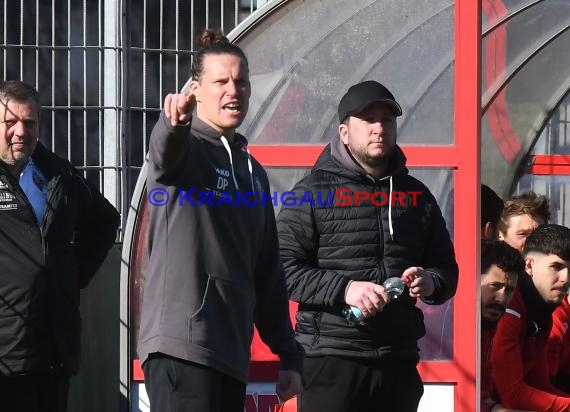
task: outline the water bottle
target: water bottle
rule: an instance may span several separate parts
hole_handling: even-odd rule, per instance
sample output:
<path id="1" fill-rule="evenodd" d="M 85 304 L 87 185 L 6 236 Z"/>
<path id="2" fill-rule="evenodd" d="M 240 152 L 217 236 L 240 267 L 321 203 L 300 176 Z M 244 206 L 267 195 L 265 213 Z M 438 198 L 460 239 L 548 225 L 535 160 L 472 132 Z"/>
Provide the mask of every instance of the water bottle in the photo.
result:
<path id="1" fill-rule="evenodd" d="M 405 287 L 404 283 L 400 277 L 390 277 L 385 280 L 382 285 L 390 297 L 391 300 L 395 300 L 399 298 L 403 292 Z"/>
<path id="2" fill-rule="evenodd" d="M 366 324 L 366 320 L 360 309 L 357 307 L 348 305 L 343 309 L 342 313 L 349 322 L 350 323 L 355 323 L 362 326 Z"/>
<path id="3" fill-rule="evenodd" d="M 385 280 L 382 285 L 390 297 L 391 301 L 399 298 L 403 292 L 405 287 L 404 283 L 401 278 L 397 277 L 390 277 Z M 361 311 L 358 307 L 352 306 L 346 306 L 342 312 L 343 314 L 349 322 L 355 323 L 359 325 L 365 325 L 366 321 Z"/>

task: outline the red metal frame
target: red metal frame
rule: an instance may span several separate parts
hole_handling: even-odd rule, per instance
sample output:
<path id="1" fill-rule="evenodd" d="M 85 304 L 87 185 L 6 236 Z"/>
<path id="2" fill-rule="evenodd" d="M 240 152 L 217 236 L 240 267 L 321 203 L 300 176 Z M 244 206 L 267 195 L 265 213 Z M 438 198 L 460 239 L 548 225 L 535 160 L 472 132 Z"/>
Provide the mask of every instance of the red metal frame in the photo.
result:
<path id="1" fill-rule="evenodd" d="M 469 412 L 478 410 L 479 397 L 477 387 L 480 376 L 478 364 L 478 356 L 480 345 L 480 328 L 477 315 L 477 309 L 480 305 L 478 274 L 480 265 L 479 258 L 479 246 L 480 230 L 479 226 L 480 146 L 481 93 L 480 89 L 481 69 L 481 6 L 480 1 L 466 0 L 457 0 L 455 18 L 455 96 L 454 106 L 455 120 L 455 145 L 458 151 L 458 167 L 455 177 L 454 202 L 462 207 L 454 207 L 455 231 L 455 250 L 460 269 L 460 274 L 455 309 L 463 308 L 454 318 L 454 353 L 453 374 L 457 383 L 455 394 L 454 411 Z"/>
<path id="2" fill-rule="evenodd" d="M 326 145 L 314 145 L 308 146 L 298 145 L 276 146 L 253 146 L 249 146 L 252 155 L 265 167 L 312 167 Z M 457 160 L 459 153 L 456 147 L 452 146 L 405 146 L 403 149 L 407 158 L 407 165 L 414 167 L 418 166 L 435 167 L 453 167 L 457 164 L 451 160 Z"/>
<path id="3" fill-rule="evenodd" d="M 570 175 L 570 156 L 566 155 L 534 155 L 532 158 L 532 164 L 529 173 L 535 175 Z"/>
<path id="4" fill-rule="evenodd" d="M 462 310 L 461 316 L 454 316 L 454 360 L 420 362 L 419 370 L 424 382 L 432 382 L 456 384 L 454 410 L 458 412 L 475 412 L 478 399 L 476 387 L 477 375 L 477 358 L 479 337 L 477 320 L 478 284 L 477 276 L 479 264 L 477 243 L 472 240 L 480 238 L 478 222 L 480 150 L 480 44 L 481 34 L 479 25 L 481 9 L 480 3 L 468 0 L 457 0 L 455 18 L 456 37 L 455 52 L 456 58 L 454 88 L 455 92 L 454 111 L 455 115 L 454 146 L 403 146 L 409 166 L 437 167 L 447 167 L 456 169 L 454 179 L 455 183 L 454 202 L 462 207 L 454 207 L 454 221 L 462 223 L 455 225 L 456 230 L 460 227 L 461 233 L 455 233 L 455 247 L 461 275 L 455 302 L 455 308 L 472 308 L 471 312 Z M 251 148 L 252 153 L 266 167 L 311 167 L 323 148 L 322 146 L 256 146 Z M 268 377 L 275 377 L 275 363 L 257 361 L 252 364 L 252 377 L 264 380 Z"/>
<path id="5" fill-rule="evenodd" d="M 480 171 L 480 49 L 481 35 L 480 24 L 481 2 L 469 0 L 457 0 L 455 14 L 455 77 L 454 82 L 455 98 L 454 109 L 455 117 L 454 146 L 409 146 L 403 147 L 410 166 L 438 167 L 448 167 L 456 169 L 454 179 L 455 183 L 454 200 L 459 207 L 454 208 L 454 217 L 456 230 L 461 227 L 461 233 L 455 233 L 455 247 L 461 275 L 455 302 L 455 308 L 472 308 L 472 310 L 461 310 L 461 316 L 454 316 L 454 359 L 450 361 L 420 362 L 419 369 L 423 381 L 456 384 L 454 410 L 458 412 L 476 412 L 478 400 L 476 384 L 479 340 L 477 316 L 478 288 L 479 249 L 475 239 L 479 239 L 478 215 Z M 324 146 L 256 146 L 250 150 L 264 166 L 279 167 L 311 167 Z M 254 362 L 253 371 L 262 366 L 270 376 L 276 372 L 265 363 Z"/>
<path id="6" fill-rule="evenodd" d="M 403 147 L 410 166 L 436 167 L 447 167 L 455 169 L 454 203 L 462 206 L 454 208 L 456 254 L 461 273 L 454 308 L 463 310 L 454 317 L 454 331 L 453 360 L 420 362 L 419 370 L 424 382 L 448 383 L 456 385 L 454 393 L 454 410 L 458 412 L 473 412 L 477 410 L 478 399 L 476 385 L 479 340 L 477 316 L 478 286 L 477 274 L 479 269 L 478 248 L 479 229 L 478 224 L 480 149 L 480 51 L 481 34 L 480 23 L 481 5 L 479 1 L 467 0 L 455 0 L 455 46 L 454 111 L 455 115 L 454 146 L 409 146 Z M 304 146 L 251 146 L 251 153 L 266 167 L 311 167 L 323 149 L 324 145 Z M 251 381 L 275 380 L 278 363 L 271 361 L 252 361 Z M 132 379 L 139 382 L 143 378 L 139 360 L 134 360 Z M 570 168 L 570 160 L 564 166 Z"/>

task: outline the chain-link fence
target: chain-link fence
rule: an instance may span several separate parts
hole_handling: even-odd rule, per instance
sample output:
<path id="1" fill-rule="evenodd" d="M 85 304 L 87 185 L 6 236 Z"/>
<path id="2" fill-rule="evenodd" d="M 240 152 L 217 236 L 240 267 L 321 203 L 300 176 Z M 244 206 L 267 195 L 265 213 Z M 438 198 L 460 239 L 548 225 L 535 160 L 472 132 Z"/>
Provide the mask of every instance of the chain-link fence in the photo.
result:
<path id="1" fill-rule="evenodd" d="M 0 80 L 20 79 L 39 89 L 41 101 L 41 142 L 59 155 L 68 159 L 86 175 L 122 213 L 124 223 L 135 183 L 146 154 L 149 135 L 156 120 L 165 94 L 181 88 L 188 78 L 195 40 L 206 27 L 218 28 L 227 33 L 267 0 L 0 0 L 0 12 L 3 28 L 0 33 Z"/>

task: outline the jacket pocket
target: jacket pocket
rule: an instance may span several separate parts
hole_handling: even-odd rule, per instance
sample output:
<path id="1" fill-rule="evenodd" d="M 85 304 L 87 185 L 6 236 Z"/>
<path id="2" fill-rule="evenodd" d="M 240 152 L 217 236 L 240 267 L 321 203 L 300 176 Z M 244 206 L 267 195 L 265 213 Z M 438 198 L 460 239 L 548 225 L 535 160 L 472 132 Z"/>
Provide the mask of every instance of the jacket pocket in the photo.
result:
<path id="1" fill-rule="evenodd" d="M 201 305 L 195 313 L 190 317 L 189 338 L 192 344 L 202 347 L 215 354 L 215 356 L 239 368 L 247 367 L 249 356 L 249 348 L 253 333 L 253 310 L 254 300 L 248 287 L 244 285 L 240 285 L 230 279 L 212 274 L 208 274 L 208 279 Z"/>

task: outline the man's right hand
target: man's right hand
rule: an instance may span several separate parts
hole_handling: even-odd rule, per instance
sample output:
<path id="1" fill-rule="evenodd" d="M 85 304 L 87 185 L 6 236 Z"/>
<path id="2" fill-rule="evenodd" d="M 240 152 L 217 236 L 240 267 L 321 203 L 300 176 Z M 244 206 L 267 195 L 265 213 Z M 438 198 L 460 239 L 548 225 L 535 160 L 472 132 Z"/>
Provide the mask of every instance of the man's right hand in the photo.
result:
<path id="1" fill-rule="evenodd" d="M 164 104 L 164 110 L 166 117 L 170 119 L 173 126 L 185 124 L 190 120 L 191 114 L 196 102 L 195 96 L 189 90 L 185 93 L 173 94 L 169 94 L 165 97 Z"/>
<path id="2" fill-rule="evenodd" d="M 390 301 L 390 298 L 383 286 L 371 282 L 361 281 L 352 281 L 348 286 L 345 295 L 345 300 L 348 305 L 356 307 L 360 309 L 365 318 L 372 317 L 382 310 L 385 305 Z"/>
<path id="3" fill-rule="evenodd" d="M 286 370 L 279 370 L 278 381 L 276 385 L 276 392 L 282 402 L 284 402 L 289 399 L 299 394 L 301 390 L 302 386 L 301 380 L 301 376 L 299 372 Z"/>

